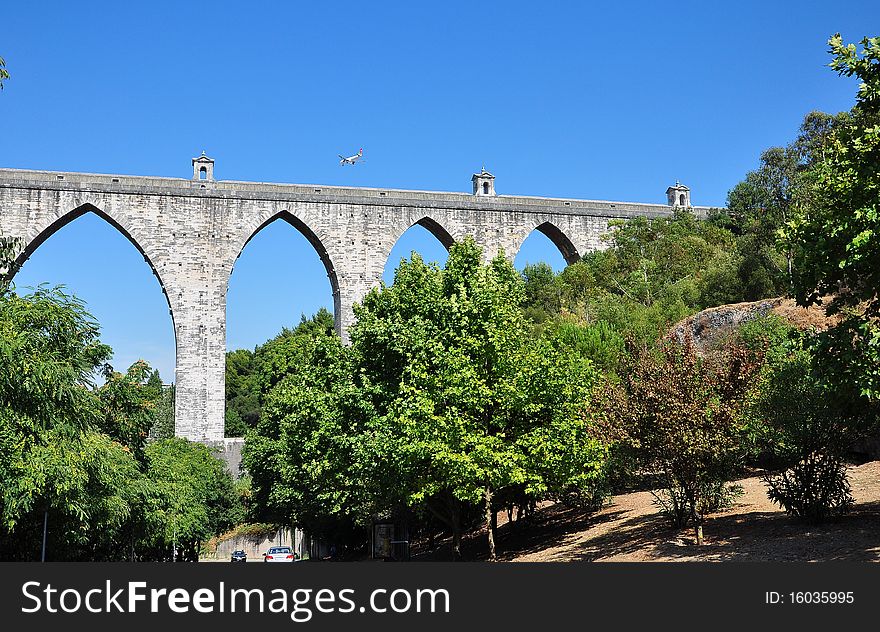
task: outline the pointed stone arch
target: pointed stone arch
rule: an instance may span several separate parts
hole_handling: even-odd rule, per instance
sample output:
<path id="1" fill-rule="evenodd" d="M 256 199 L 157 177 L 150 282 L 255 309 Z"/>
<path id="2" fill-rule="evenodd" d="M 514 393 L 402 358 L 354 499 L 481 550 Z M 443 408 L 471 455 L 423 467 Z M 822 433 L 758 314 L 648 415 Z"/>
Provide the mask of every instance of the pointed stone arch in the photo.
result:
<path id="1" fill-rule="evenodd" d="M 151 236 L 146 233 L 147 227 L 136 228 L 138 221 L 122 210 L 111 214 L 94 202 L 83 202 L 81 198 L 75 201 L 66 212 L 47 214 L 30 225 L 24 235 L 18 242 L 21 249 L 13 264 L 11 275 L 12 279 L 30 257 L 51 237 L 78 219 L 91 213 L 109 225 L 124 237 L 144 259 L 158 283 L 166 302 L 170 319 L 175 351 L 175 384 L 180 386 L 180 376 L 178 372 L 181 349 L 181 340 L 179 334 L 179 294 L 175 289 L 176 281 L 174 270 L 167 267 L 168 257 L 160 252 L 150 252 L 144 245 L 150 243 Z M 175 400 L 175 427 L 176 431 L 180 418 L 178 407 Z"/>
<path id="2" fill-rule="evenodd" d="M 524 242 L 534 231 L 538 231 L 547 237 L 557 248 L 565 261 L 566 265 L 570 265 L 578 261 L 582 257 L 577 248 L 567 234 L 554 223 L 550 221 L 544 221 L 533 228 L 521 238 L 516 246 L 515 252 L 512 252 L 511 260 L 515 259 Z"/>
<path id="3" fill-rule="evenodd" d="M 393 230 L 387 232 L 379 243 L 378 257 L 384 269 L 387 264 L 392 251 L 400 239 L 411 229 L 415 226 L 419 226 L 425 229 L 448 251 L 457 240 L 449 230 L 436 218 L 431 215 L 422 213 L 403 217 Z"/>
<path id="4" fill-rule="evenodd" d="M 289 224 L 302 234 L 315 250 L 325 268 L 331 287 L 334 311 L 334 318 L 337 331 L 341 331 L 342 323 L 342 312 L 340 286 L 338 276 L 328 249 L 320 238 L 305 221 L 289 210 L 285 209 L 270 215 L 260 223 L 250 232 L 237 251 L 226 276 L 224 295 L 228 289 L 228 285 L 232 275 L 235 263 L 251 240 L 266 227 L 277 221 L 283 221 Z"/>
<path id="5" fill-rule="evenodd" d="M 554 224 L 550 222 L 544 222 L 535 229 L 547 236 L 560 252 L 567 265 L 574 263 L 580 259 L 580 255 L 572 242 L 566 234 Z"/>
<path id="6" fill-rule="evenodd" d="M 45 226 L 38 228 L 34 234 L 29 234 L 22 244 L 21 251 L 14 261 L 11 273 L 11 278 L 37 250 L 48 239 L 72 222 L 89 213 L 93 213 L 111 226 L 126 238 L 142 256 L 157 280 L 168 305 L 174 331 L 176 337 L 176 329 L 173 324 L 175 316 L 170 294 L 167 290 L 163 278 L 154 262 L 154 257 L 147 253 L 140 240 L 133 235 L 133 230 L 123 224 L 125 218 L 116 218 L 92 203 L 83 203 L 58 217 Z"/>
<path id="7" fill-rule="evenodd" d="M 438 222 L 429 216 L 425 216 L 415 222 L 410 227 L 418 225 L 428 230 L 448 251 L 456 241 L 447 230 Z"/>
<path id="8" fill-rule="evenodd" d="M 426 230 L 448 253 L 452 246 L 458 241 L 448 229 L 435 217 L 430 214 L 426 214 L 422 208 L 422 213 L 405 214 L 398 220 L 393 231 L 389 231 L 379 244 L 378 254 L 383 277 L 389 270 L 395 270 L 400 261 L 396 259 L 393 263 L 390 256 L 403 238 L 416 226 Z M 411 252 L 402 252 L 400 258 L 409 258 Z M 438 258 L 443 256 L 435 253 Z"/>

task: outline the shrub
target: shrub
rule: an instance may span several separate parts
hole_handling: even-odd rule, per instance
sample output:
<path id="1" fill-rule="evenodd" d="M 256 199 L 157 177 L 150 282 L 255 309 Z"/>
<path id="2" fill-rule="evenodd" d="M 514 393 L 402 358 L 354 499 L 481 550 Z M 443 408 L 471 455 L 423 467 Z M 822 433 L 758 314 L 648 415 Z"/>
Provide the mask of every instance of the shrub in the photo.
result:
<path id="1" fill-rule="evenodd" d="M 769 454 L 771 465 L 770 471 L 764 478 L 769 498 L 794 516 L 813 522 L 820 522 L 845 512 L 853 502 L 846 474 L 845 455 L 848 447 L 869 429 L 871 418 L 868 409 L 853 405 L 850 397 L 844 397 L 817 372 L 811 338 L 801 335 L 785 339 L 769 349 L 753 412 L 759 447 Z"/>
<path id="2" fill-rule="evenodd" d="M 768 475 L 764 479 L 768 487 L 768 497 L 792 515 L 807 521 L 817 523 L 846 512 L 853 503 L 846 471 L 845 463 L 838 457 L 832 454 L 816 452 L 799 461 L 789 468 L 779 473 Z"/>
<path id="3" fill-rule="evenodd" d="M 699 358 L 690 344 L 683 346 L 668 340 L 661 343 L 656 355 L 645 351 L 636 355 L 631 365 L 624 374 L 617 398 L 612 400 L 612 415 L 647 469 L 659 474 L 663 491 L 656 494 L 658 504 L 671 516 L 677 526 L 694 523 L 698 543 L 702 543 L 702 523 L 706 513 L 721 506 L 728 497 L 727 481 L 738 471 L 744 454 L 743 445 L 744 428 L 741 412 L 757 368 L 752 355 L 735 347 L 726 354 L 710 358 Z"/>

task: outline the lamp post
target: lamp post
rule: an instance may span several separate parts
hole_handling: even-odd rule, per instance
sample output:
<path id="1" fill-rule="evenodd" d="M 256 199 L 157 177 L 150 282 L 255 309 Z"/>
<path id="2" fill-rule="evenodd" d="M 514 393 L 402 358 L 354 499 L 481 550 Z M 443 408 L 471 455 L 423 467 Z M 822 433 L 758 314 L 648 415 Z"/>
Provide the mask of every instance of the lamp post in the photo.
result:
<path id="1" fill-rule="evenodd" d="M 44 519 L 43 530 L 42 543 L 41 562 L 45 562 L 46 555 L 47 533 L 48 511 L 49 506 L 47 501 L 44 513 Z"/>

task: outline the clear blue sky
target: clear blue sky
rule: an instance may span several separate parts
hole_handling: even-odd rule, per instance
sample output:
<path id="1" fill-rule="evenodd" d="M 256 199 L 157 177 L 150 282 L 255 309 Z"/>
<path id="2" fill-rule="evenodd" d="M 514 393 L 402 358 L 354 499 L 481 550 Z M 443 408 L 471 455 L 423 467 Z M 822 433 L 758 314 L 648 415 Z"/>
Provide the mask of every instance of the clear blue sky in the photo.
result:
<path id="1" fill-rule="evenodd" d="M 0 51 L 12 76 L 0 96 L 0 167 L 190 177 L 190 158 L 205 150 L 216 160 L 216 178 L 457 191 L 470 190 L 470 175 L 484 165 L 495 174 L 498 193 L 663 203 L 665 188 L 677 179 L 690 186 L 695 205 L 724 205 L 727 191 L 756 165 L 761 149 L 791 141 L 804 114 L 813 109 L 835 112 L 851 107 L 856 85 L 827 69 L 826 38 L 839 30 L 848 42 L 880 33 L 880 2 L 764 2 L 586 3 L 485 2 L 181 3 L 60 2 L 12 3 L 2 11 Z M 123 369 L 140 356 L 159 368 L 166 381 L 173 380 L 174 340 L 166 303 L 144 260 L 122 236 L 89 214 L 49 238 L 18 274 L 17 286 L 62 283 L 87 301 L 115 352 L 114 366 Z M 250 242 L 236 266 L 228 295 L 228 348 L 252 347 L 321 306 L 331 307 L 330 287 L 316 254 L 294 228 L 276 221 Z M 416 226 L 395 247 L 387 272 L 414 247 L 432 260 L 446 256 L 438 241 Z M 559 269 L 563 259 L 542 235 L 533 235 L 516 262 L 546 260 Z M 367 161 L 355 168 L 338 166 L 337 153 L 352 153 L 364 146 Z"/>

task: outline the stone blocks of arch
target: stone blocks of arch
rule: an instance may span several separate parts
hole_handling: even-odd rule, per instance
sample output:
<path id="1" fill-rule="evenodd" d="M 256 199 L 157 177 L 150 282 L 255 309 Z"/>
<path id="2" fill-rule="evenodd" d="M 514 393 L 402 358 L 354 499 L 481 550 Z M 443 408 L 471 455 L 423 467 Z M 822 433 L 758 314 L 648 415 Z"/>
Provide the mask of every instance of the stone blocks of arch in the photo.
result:
<path id="1" fill-rule="evenodd" d="M 603 247 L 602 237 L 611 219 L 639 214 L 638 210 L 617 214 L 606 209 L 588 212 L 564 209 L 558 200 L 542 205 L 525 198 L 488 197 L 476 208 L 464 194 L 431 194 L 395 191 L 389 200 L 373 200 L 374 190 L 311 190 L 299 185 L 251 185 L 211 182 L 197 190 L 186 180 L 128 177 L 114 178 L 67 173 L 64 183 L 52 180 L 46 172 L 23 172 L 0 169 L 0 235 L 19 239 L 21 264 L 50 234 L 84 212 L 96 212 L 123 233 L 143 255 L 157 277 L 169 304 L 176 341 L 176 434 L 194 440 L 215 442 L 223 439 L 225 408 L 226 292 L 235 261 L 248 241 L 271 221 L 287 221 L 303 232 L 321 256 L 331 283 L 337 329 L 344 338 L 354 319 L 352 306 L 379 284 L 387 258 L 399 237 L 415 223 L 426 227 L 447 247 L 469 235 L 483 248 L 487 259 L 502 250 L 512 261 L 527 236 L 536 228 L 551 237 L 569 264 L 584 253 Z M 669 214 L 667 208 L 645 205 L 645 214 Z"/>

